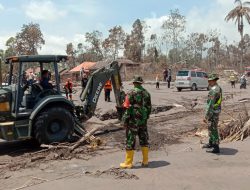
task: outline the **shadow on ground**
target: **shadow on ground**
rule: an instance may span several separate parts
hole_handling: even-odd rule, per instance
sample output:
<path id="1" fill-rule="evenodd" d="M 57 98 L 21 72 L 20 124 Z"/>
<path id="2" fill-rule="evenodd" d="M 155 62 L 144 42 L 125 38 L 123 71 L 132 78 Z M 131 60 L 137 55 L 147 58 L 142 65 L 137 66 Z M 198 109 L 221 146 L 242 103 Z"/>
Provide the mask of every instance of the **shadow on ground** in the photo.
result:
<path id="1" fill-rule="evenodd" d="M 238 153 L 238 150 L 237 149 L 229 148 L 220 148 L 220 155 L 234 155 Z"/>
<path id="2" fill-rule="evenodd" d="M 153 161 L 149 162 L 149 164 L 147 168 L 151 168 L 151 169 L 164 167 L 170 165 L 170 163 L 165 161 Z M 137 165 L 132 168 L 134 169 L 139 169 L 143 167 L 141 165 Z M 140 162 L 139 164 L 141 164 Z"/>
<path id="3" fill-rule="evenodd" d="M 34 145 L 34 141 L 30 140 L 24 140 L 22 141 L 1 142 L 0 145 L 0 156 L 7 155 L 14 157 L 19 156 L 20 156 L 26 153 L 30 153 L 42 150 L 43 148 L 38 147 L 35 143 Z"/>

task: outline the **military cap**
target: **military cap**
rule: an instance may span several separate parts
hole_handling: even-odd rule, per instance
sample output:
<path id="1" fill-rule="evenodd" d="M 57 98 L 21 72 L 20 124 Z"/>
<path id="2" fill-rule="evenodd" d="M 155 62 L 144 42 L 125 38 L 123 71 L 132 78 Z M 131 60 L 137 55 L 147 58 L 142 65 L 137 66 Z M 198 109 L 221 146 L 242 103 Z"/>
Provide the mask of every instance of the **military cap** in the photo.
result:
<path id="1" fill-rule="evenodd" d="M 133 83 L 137 83 L 142 84 L 143 82 L 143 80 L 141 76 L 134 76 L 133 81 Z"/>
<path id="2" fill-rule="evenodd" d="M 217 80 L 219 79 L 219 76 L 217 74 L 213 73 L 211 74 L 209 74 L 208 79 L 208 81 Z"/>

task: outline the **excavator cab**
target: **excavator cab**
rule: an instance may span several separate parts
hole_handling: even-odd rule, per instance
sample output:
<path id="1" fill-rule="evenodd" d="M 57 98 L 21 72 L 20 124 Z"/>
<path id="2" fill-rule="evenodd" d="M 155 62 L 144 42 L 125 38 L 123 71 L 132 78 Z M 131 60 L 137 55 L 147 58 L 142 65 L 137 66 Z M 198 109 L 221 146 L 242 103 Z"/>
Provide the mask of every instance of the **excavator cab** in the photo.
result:
<path id="1" fill-rule="evenodd" d="M 33 55 L 29 56 L 17 56 L 6 58 L 5 63 L 9 65 L 8 85 L 1 88 L 0 91 L 0 138 L 8 141 L 34 138 L 39 144 L 46 143 L 59 142 L 65 140 L 72 134 L 74 126 L 74 105 L 63 97 L 60 92 L 60 78 L 58 72 L 58 63 L 66 61 L 67 56 L 55 55 Z M 15 81 L 13 75 L 17 75 L 16 80 Z M 68 121 L 62 119 L 63 115 Z M 45 73 L 46 73 L 47 78 L 45 82 Z M 54 80 L 50 80 L 52 76 Z M 37 75 L 35 78 L 35 72 Z"/>

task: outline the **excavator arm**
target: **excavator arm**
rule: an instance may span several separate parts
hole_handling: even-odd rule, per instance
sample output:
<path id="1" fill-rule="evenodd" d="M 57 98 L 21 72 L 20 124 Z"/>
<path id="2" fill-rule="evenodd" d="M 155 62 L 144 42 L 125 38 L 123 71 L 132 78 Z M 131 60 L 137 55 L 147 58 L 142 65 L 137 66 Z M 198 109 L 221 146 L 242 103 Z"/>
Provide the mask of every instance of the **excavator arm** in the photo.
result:
<path id="1" fill-rule="evenodd" d="M 84 105 L 80 106 L 76 106 L 75 111 L 76 109 L 76 114 L 78 118 L 81 122 L 83 122 L 89 119 L 94 115 L 99 98 L 101 92 L 104 87 L 107 80 L 111 79 L 113 88 L 113 91 L 115 96 L 119 118 L 121 118 L 122 114 L 122 106 L 121 89 L 122 82 L 121 81 L 120 72 L 119 74 L 120 68 L 119 63 L 115 61 L 110 64 L 97 70 L 93 73 L 91 75 L 89 78 L 88 82 L 85 89 L 81 92 L 80 98 Z"/>

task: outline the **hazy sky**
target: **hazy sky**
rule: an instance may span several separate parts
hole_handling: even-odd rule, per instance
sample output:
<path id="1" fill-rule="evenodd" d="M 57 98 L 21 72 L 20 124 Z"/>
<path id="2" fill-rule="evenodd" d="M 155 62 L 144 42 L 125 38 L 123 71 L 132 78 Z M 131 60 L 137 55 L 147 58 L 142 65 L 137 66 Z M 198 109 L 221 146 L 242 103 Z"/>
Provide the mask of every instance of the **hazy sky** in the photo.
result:
<path id="1" fill-rule="evenodd" d="M 20 31 L 22 25 L 31 22 L 39 23 L 45 39 L 46 44 L 39 52 L 42 54 L 50 53 L 65 54 L 65 47 L 67 43 L 72 42 L 76 44 L 84 41 L 84 34 L 89 31 L 98 30 L 102 31 L 105 37 L 108 29 L 116 25 L 121 25 L 128 33 L 131 28 L 132 23 L 138 18 L 146 21 L 151 27 L 147 35 L 148 36 L 152 33 L 157 33 L 161 31 L 160 27 L 163 21 L 169 13 L 170 9 L 178 8 L 182 14 L 186 16 L 187 20 L 187 32 L 205 32 L 211 29 L 218 29 L 223 35 L 227 37 L 229 42 L 238 41 L 239 37 L 235 24 L 233 22 L 227 23 L 224 20 L 225 16 L 234 6 L 234 0 L 0 0 L 0 48 L 4 49 L 5 41 L 11 36 L 15 36 L 16 33 Z M 249 27 L 244 31 L 249 33 Z"/>

